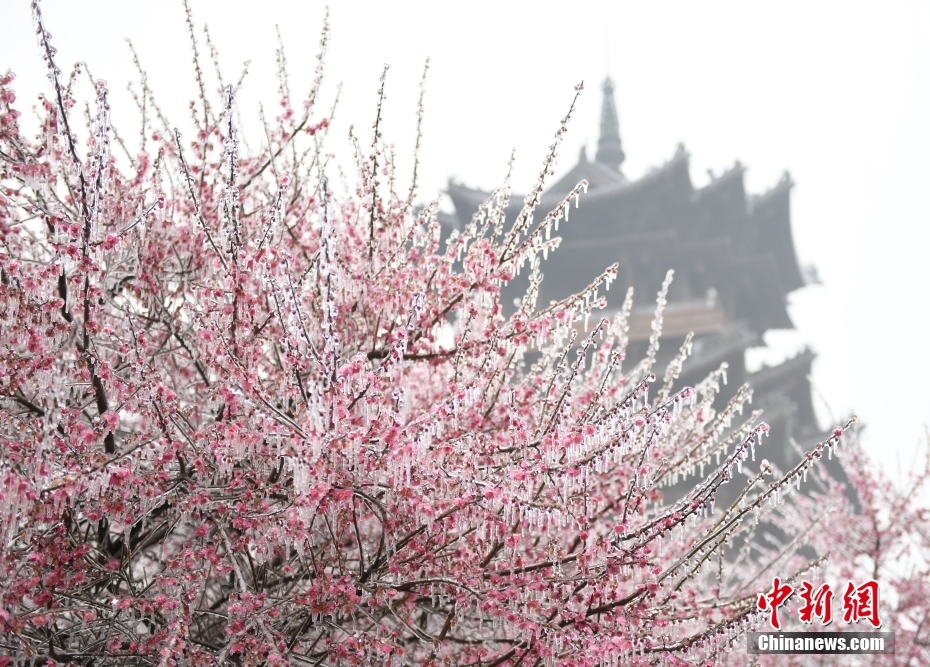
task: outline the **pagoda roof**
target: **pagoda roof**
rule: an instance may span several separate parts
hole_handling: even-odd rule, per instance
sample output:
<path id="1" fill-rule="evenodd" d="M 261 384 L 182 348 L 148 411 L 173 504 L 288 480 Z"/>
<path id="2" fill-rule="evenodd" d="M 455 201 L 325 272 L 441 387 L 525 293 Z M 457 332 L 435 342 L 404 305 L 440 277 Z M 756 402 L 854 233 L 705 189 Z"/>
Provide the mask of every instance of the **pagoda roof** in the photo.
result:
<path id="1" fill-rule="evenodd" d="M 806 383 L 813 361 L 817 356 L 811 349 L 805 349 L 796 355 L 774 366 L 764 366 L 757 371 L 749 374 L 749 380 L 751 384 L 758 393 L 763 394 L 774 389 L 779 389 L 792 381 L 802 380 Z"/>
<path id="2" fill-rule="evenodd" d="M 549 187 L 544 196 L 545 201 L 563 197 L 575 187 L 581 180 L 586 180 L 589 185 L 589 193 L 593 193 L 603 189 L 621 187 L 628 184 L 629 180 L 617 169 L 613 169 L 608 166 L 596 161 L 588 161 L 585 148 L 581 149 L 578 163 L 557 181 Z"/>
<path id="3" fill-rule="evenodd" d="M 809 378 L 813 361 L 816 357 L 815 353 L 808 348 L 796 355 L 772 367 L 765 366 L 759 370 L 748 375 L 747 380 L 764 403 L 768 403 L 775 395 L 785 395 L 796 405 L 798 425 L 803 431 L 815 432 L 819 430 L 811 398 Z"/>
<path id="4" fill-rule="evenodd" d="M 589 181 L 589 191 L 581 199 L 581 207 L 559 231 L 563 243 L 544 268 L 544 272 L 571 292 L 548 295 L 559 299 L 575 291 L 575 286 L 595 276 L 588 268 L 618 261 L 640 272 L 647 263 L 662 275 L 668 267 L 686 271 L 695 264 L 715 272 L 718 291 L 730 293 L 731 319 L 745 319 L 757 334 L 773 328 L 794 328 L 787 310 L 786 294 L 804 285 L 792 240 L 789 195 L 792 184 L 787 177 L 763 195 L 747 196 L 744 184 L 745 167 L 738 163 L 700 188 L 695 188 L 690 177 L 690 155 L 680 145 L 672 158 L 633 182 L 619 171 L 581 156 L 577 164 L 541 195 L 539 209 L 546 213 L 565 197 L 581 178 Z M 451 181 L 447 192 L 460 216 L 471 216 L 491 194 Z M 506 217 L 515 219 L 523 205 L 523 197 L 512 196 Z M 647 281 L 661 281 L 661 276 L 649 276 Z M 585 273 L 576 280 L 572 272 Z"/>
<path id="5" fill-rule="evenodd" d="M 660 187 L 673 174 L 687 173 L 689 155 L 680 147 L 674 157 L 636 181 L 630 181 L 621 172 L 612 170 L 606 166 L 583 158 L 557 181 L 544 191 L 540 199 L 539 207 L 546 212 L 560 201 L 582 180 L 588 180 L 588 192 L 582 197 L 585 203 L 601 200 L 609 200 Z M 491 196 L 490 192 L 475 188 L 450 180 L 446 192 L 456 205 L 456 210 L 462 212 L 475 210 Z M 508 210 L 508 215 L 517 213 L 522 209 L 524 196 L 515 194 L 511 198 Z M 459 201 L 466 205 L 461 207 L 457 205 Z"/>
<path id="6" fill-rule="evenodd" d="M 758 344 L 758 337 L 742 323 L 736 323 L 722 330 L 719 335 L 694 340 L 692 354 L 684 363 L 682 375 L 684 384 L 698 382 L 715 369 L 719 367 L 722 362 L 731 361 L 736 358 L 742 358 L 746 349 Z"/>
<path id="7" fill-rule="evenodd" d="M 778 264 L 785 290 L 792 291 L 805 285 L 805 281 L 796 255 L 790 221 L 790 191 L 795 184 L 786 173 L 779 183 L 765 193 L 749 198 L 750 219 L 757 230 L 760 244 L 772 249 L 778 258 Z"/>

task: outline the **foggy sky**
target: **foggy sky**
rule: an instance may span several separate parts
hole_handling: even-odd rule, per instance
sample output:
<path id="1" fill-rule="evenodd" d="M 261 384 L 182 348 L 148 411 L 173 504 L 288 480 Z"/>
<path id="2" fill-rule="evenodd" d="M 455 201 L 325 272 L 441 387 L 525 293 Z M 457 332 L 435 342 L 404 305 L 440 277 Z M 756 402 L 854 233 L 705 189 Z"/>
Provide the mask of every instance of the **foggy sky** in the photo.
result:
<path id="1" fill-rule="evenodd" d="M 586 87 L 562 150 L 559 172 L 573 166 L 584 143 L 592 156 L 597 139 L 601 81 L 608 72 L 615 82 L 626 175 L 634 180 L 672 157 L 680 141 L 691 154 L 692 179 L 698 188 L 738 160 L 748 167 L 747 190 L 758 194 L 775 185 L 786 169 L 797 184 L 792 196 L 793 232 L 800 263 L 815 265 L 824 284 L 805 288 L 789 296 L 795 331 L 768 333 L 770 349 L 751 352 L 752 363 L 775 362 L 809 344 L 819 355 L 814 367 L 815 404 L 823 427 L 855 411 L 866 425 L 866 449 L 895 476 L 897 454 L 906 469 L 930 419 L 927 290 L 930 285 L 930 38 L 930 4 L 923 2 L 721 2 L 579 3 L 571 10 L 565 2 L 332 2 L 330 43 L 321 105 L 328 110 L 339 82 L 343 84 L 329 146 L 346 170 L 351 169 L 351 153 L 345 138 L 351 123 L 366 142 L 370 136 L 380 71 L 389 62 L 383 138 L 395 144 L 403 174 L 409 173 L 415 134 L 417 89 L 425 57 L 431 56 L 421 163 L 421 199 L 433 199 L 451 177 L 488 190 L 501 184 L 512 147 L 517 150 L 514 190 L 527 192 L 579 81 Z M 63 72 L 79 59 L 110 84 L 114 125 L 132 147 L 137 145 L 137 112 L 124 87 L 137 79 L 124 38 L 132 38 L 157 96 L 172 123 L 189 131 L 187 102 L 197 96 L 181 1 L 45 0 L 42 5 Z M 243 59 L 253 61 L 239 102 L 244 120 L 257 119 L 258 99 L 274 115 L 276 24 L 281 25 L 295 97 L 310 88 L 325 2 L 191 0 L 196 22 L 208 22 L 227 79 L 237 80 Z M 47 84 L 26 0 L 1 0 L 0 5 L 0 69 L 17 72 L 18 107 L 25 112 Z M 655 294 L 639 294 L 637 303 L 651 303 Z M 257 123 L 245 129 L 257 143 Z"/>

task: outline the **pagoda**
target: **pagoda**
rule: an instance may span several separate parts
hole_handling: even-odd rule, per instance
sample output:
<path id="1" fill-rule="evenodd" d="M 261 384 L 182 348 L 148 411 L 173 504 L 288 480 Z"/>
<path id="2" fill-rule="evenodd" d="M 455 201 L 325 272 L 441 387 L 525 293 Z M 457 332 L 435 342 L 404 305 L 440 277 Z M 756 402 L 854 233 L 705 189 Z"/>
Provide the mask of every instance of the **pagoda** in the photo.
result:
<path id="1" fill-rule="evenodd" d="M 627 287 L 633 286 L 639 306 L 631 317 L 629 359 L 639 359 L 645 352 L 651 329 L 654 298 L 668 269 L 675 269 L 664 318 L 661 352 L 655 367 L 661 370 L 679 348 L 688 332 L 694 332 L 693 352 L 677 385 L 695 384 L 726 361 L 728 365 L 728 385 L 718 399 L 721 406 L 745 382 L 753 388 L 753 408 L 761 408 L 772 430 L 761 454 L 783 471 L 798 462 L 798 449 L 825 437 L 815 418 L 808 378 L 814 356 L 808 349 L 778 365 L 749 372 L 745 363 L 746 349 L 762 345 L 762 336 L 768 330 L 794 328 L 787 309 L 787 295 L 807 284 L 794 249 L 790 216 L 790 194 L 793 183 L 787 174 L 765 194 L 747 195 L 744 182 L 745 168 L 739 163 L 698 189 L 690 178 L 689 156 L 681 144 L 670 159 L 635 181 L 625 177 L 622 168 L 624 159 L 612 81 L 604 81 L 599 141 L 593 161 L 582 148 L 577 164 L 542 195 L 540 210 L 552 210 L 582 178 L 590 184 L 569 222 L 560 228 L 561 245 L 543 264 L 544 279 L 538 300 L 541 305 L 582 291 L 607 265 L 620 264 L 615 288 L 608 293 L 608 310 L 618 310 Z M 442 217 L 445 226 L 462 226 L 491 194 L 450 180 L 447 192 L 456 214 Z M 517 278 L 503 293 L 505 309 L 527 286 Z M 514 196 L 506 218 L 515 219 L 523 197 Z M 838 466 L 830 465 L 831 472 L 844 477 Z"/>

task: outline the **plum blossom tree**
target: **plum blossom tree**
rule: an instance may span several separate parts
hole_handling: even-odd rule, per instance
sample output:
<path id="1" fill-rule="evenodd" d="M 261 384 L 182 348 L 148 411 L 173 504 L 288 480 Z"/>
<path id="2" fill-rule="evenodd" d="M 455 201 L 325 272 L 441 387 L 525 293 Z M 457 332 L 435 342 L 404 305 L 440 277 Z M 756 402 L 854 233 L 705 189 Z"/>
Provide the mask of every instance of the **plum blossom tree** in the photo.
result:
<path id="1" fill-rule="evenodd" d="M 856 523 L 900 509 L 874 494 L 866 466 L 854 480 L 869 514 L 857 515 L 834 482 L 790 505 L 780 500 L 820 457 L 836 449 L 852 421 L 839 426 L 788 472 L 773 471 L 757 451 L 768 429 L 756 413 L 738 418 L 752 391 L 744 386 L 719 413 L 711 407 L 727 372 L 724 366 L 694 388 L 674 386 L 690 348 L 687 342 L 667 369 L 654 369 L 670 275 L 660 293 L 647 358 L 631 364 L 624 357 L 632 293 L 617 316 L 588 323 L 617 273 L 609 266 L 583 293 L 544 307 L 537 305 L 544 256 L 560 242 L 551 233 L 584 193 L 583 182 L 553 211 L 540 216 L 537 206 L 572 111 L 564 118 L 519 218 L 506 222 L 508 184 L 494 194 L 468 224 L 441 248 L 436 203 L 414 211 L 415 186 L 399 195 L 392 160 L 375 121 L 369 148 L 355 140 L 355 184 L 339 195 L 326 179 L 335 168 L 323 147 L 331 116 L 318 109 L 327 30 L 308 99 L 295 107 L 282 74 L 281 107 L 260 149 L 246 151 L 233 121 L 238 86 L 221 81 L 215 109 L 198 62 L 199 103 L 192 106 L 196 133 L 187 140 L 165 120 L 142 76 L 140 149 L 118 162 L 113 150 L 127 147 L 111 127 L 106 84 L 98 80 L 83 139 L 76 128 L 74 82 L 86 69 L 62 76 L 37 1 L 34 22 L 51 81 L 35 139 L 22 133 L 9 72 L 0 83 L 0 664 L 106 665 L 680 665 L 725 663 L 743 649 L 742 635 L 767 618 L 756 602 L 773 572 L 789 582 L 824 567 L 828 553 L 847 563 L 884 554 L 921 525 L 925 548 L 927 515 L 911 511 L 908 524 L 874 525 L 876 539 L 832 549 L 817 532 L 828 504 Z M 927 589 L 918 572 L 899 596 L 917 662 L 925 655 Z M 523 270 L 530 272 L 529 290 L 509 318 L 501 313 L 499 289 Z M 766 511 L 789 536 L 788 547 L 772 550 L 751 536 Z M 715 507 L 715 495 L 724 483 L 744 488 L 734 503 Z M 691 491 L 666 500 L 662 489 L 688 478 Z M 796 547 L 810 543 L 818 550 L 812 559 Z"/>

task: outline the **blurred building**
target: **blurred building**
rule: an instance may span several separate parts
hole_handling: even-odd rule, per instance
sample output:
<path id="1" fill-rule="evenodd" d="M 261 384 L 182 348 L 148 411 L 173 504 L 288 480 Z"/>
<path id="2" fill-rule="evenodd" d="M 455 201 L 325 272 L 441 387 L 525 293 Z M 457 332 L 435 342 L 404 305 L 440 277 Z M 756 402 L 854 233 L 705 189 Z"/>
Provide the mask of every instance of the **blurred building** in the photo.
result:
<path id="1" fill-rule="evenodd" d="M 641 358 L 647 346 L 656 294 L 668 268 L 676 270 L 665 318 L 657 376 L 691 330 L 695 335 L 694 352 L 676 386 L 696 383 L 724 361 L 729 362 L 728 386 L 720 398 L 721 405 L 744 382 L 754 387 L 753 408 L 761 408 L 772 430 L 761 454 L 783 470 L 798 463 L 797 443 L 806 448 L 824 436 L 815 419 L 808 376 L 815 355 L 807 350 L 776 366 L 748 372 L 744 361 L 747 348 L 762 345 L 762 336 L 767 330 L 794 328 L 786 307 L 788 295 L 806 284 L 793 244 L 790 215 L 791 181 L 787 175 L 767 192 L 752 196 L 745 191 L 743 166 L 739 164 L 697 189 L 690 180 L 689 155 L 681 145 L 671 159 L 638 180 L 629 180 L 622 171 L 624 158 L 612 81 L 604 81 L 600 136 L 593 161 L 582 151 L 575 166 L 544 193 L 539 210 L 548 213 L 583 178 L 590 184 L 578 210 L 573 205 L 569 222 L 560 225 L 561 247 L 544 261 L 540 305 L 581 291 L 610 264 L 619 262 L 619 278 L 608 294 L 608 310 L 620 308 L 627 286 L 634 286 L 637 306 L 631 324 L 631 359 Z M 448 225 L 464 225 L 490 194 L 452 181 L 447 188 L 456 212 L 443 221 Z M 505 295 L 505 305 L 526 288 L 516 280 Z M 515 219 L 524 198 L 513 195 L 508 219 Z"/>

